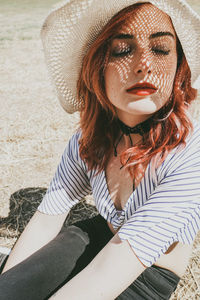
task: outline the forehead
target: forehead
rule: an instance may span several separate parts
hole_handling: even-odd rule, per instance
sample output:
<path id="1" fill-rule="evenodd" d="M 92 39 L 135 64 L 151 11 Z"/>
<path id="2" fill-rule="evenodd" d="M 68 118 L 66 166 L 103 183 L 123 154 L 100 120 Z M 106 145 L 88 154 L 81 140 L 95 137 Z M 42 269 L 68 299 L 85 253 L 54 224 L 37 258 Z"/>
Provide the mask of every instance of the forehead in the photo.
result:
<path id="1" fill-rule="evenodd" d="M 158 8 L 151 4 L 144 4 L 132 13 L 129 18 L 125 20 L 121 28 L 123 32 L 124 30 L 129 33 L 141 34 L 148 33 L 157 32 L 168 31 L 172 33 L 175 33 L 172 23 L 172 22 L 169 16 Z"/>

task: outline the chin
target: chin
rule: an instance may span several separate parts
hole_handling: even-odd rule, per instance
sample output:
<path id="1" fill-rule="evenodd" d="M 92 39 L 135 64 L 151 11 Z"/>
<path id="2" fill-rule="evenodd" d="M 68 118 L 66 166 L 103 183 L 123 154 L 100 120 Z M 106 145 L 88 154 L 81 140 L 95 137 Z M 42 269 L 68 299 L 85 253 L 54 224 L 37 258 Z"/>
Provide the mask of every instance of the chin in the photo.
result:
<path id="1" fill-rule="evenodd" d="M 156 111 L 148 111 L 144 110 L 142 111 L 136 111 L 132 112 L 134 111 L 129 111 L 129 115 L 133 114 L 131 115 L 135 116 L 134 115 L 136 116 L 147 117 L 149 116 L 149 117 L 153 115 Z"/>
<path id="2" fill-rule="evenodd" d="M 131 113 L 139 115 L 149 115 L 154 113 L 160 109 L 161 108 L 156 107 L 155 103 L 151 101 L 149 102 L 150 101 L 139 100 L 139 101 L 131 103 L 128 106 L 128 112 Z"/>

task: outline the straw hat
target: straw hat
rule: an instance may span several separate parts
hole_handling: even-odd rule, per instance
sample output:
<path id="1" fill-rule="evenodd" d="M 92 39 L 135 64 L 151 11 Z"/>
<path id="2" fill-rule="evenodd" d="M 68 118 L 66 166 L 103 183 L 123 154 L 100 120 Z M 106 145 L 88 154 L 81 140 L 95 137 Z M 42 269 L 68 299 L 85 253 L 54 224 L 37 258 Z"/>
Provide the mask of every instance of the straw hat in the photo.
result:
<path id="1" fill-rule="evenodd" d="M 181 42 L 184 52 L 192 73 L 192 85 L 196 81 L 200 73 L 200 16 L 192 10 L 190 6 L 183 0 L 126 0 L 68 0 L 60 7 L 51 12 L 45 21 L 41 31 L 41 35 L 47 64 L 51 77 L 55 85 L 58 97 L 61 104 L 66 111 L 70 113 L 80 110 L 83 104 L 78 101 L 76 97 L 76 86 L 83 58 L 89 47 L 96 38 L 103 27 L 113 15 L 122 9 L 137 2 L 150 2 L 169 15 L 171 18 L 177 34 Z"/>

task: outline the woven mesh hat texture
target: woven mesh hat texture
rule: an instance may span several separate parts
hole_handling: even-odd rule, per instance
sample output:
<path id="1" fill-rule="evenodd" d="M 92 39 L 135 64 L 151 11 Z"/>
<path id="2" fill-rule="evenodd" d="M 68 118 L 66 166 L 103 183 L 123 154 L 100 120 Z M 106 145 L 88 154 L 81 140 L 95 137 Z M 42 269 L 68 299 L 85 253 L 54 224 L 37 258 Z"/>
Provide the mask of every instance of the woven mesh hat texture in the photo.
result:
<path id="1" fill-rule="evenodd" d="M 83 58 L 92 43 L 97 37 L 100 32 L 112 16 L 122 9 L 137 2 L 148 2 L 145 0 L 136 1 L 132 0 L 69 0 L 64 3 L 49 14 L 44 23 L 41 32 L 41 36 L 43 44 L 46 61 L 52 80 L 56 87 L 57 95 L 62 106 L 68 113 L 72 113 L 81 110 L 83 103 L 77 100 L 76 95 L 76 90 L 77 82 Z M 184 0 L 152 0 L 148 1 L 170 16 L 173 24 L 182 46 L 192 74 L 192 84 L 194 84 L 200 73 L 200 60 L 199 56 L 200 50 L 200 16 L 195 12 L 191 8 Z"/>

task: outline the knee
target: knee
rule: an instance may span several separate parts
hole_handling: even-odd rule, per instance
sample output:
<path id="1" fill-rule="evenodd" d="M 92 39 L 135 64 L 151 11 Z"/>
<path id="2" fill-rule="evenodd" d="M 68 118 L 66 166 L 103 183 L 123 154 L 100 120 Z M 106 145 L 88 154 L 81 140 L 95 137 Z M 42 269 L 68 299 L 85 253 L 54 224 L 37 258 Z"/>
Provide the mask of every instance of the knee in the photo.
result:
<path id="1" fill-rule="evenodd" d="M 63 226 L 61 230 L 57 236 L 56 238 L 62 239 L 66 241 L 67 243 L 74 242 L 82 244 L 86 245 L 85 246 L 89 244 L 89 237 L 87 232 L 78 227 L 74 225 L 70 225 L 68 226 Z"/>

